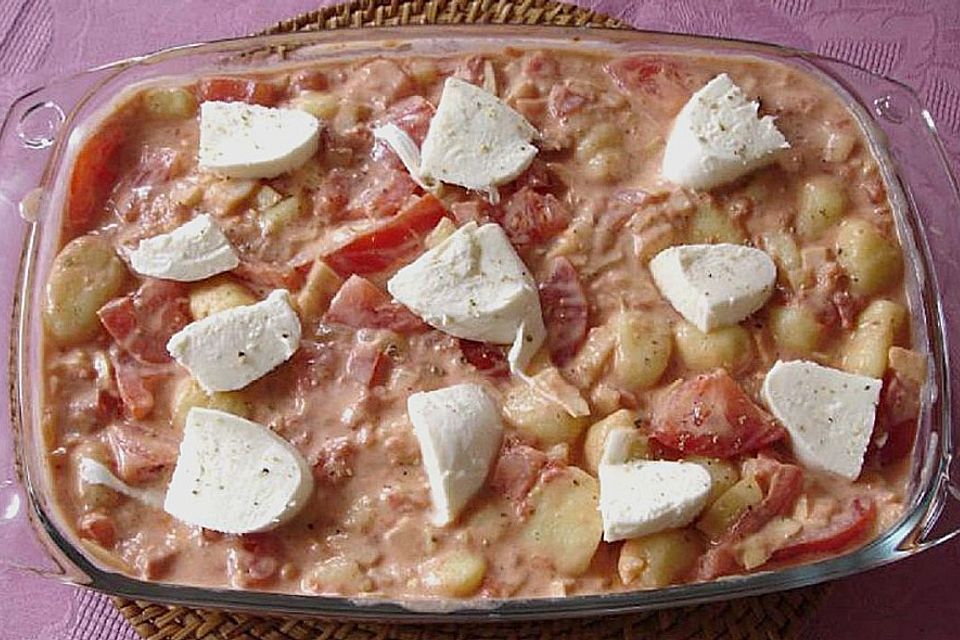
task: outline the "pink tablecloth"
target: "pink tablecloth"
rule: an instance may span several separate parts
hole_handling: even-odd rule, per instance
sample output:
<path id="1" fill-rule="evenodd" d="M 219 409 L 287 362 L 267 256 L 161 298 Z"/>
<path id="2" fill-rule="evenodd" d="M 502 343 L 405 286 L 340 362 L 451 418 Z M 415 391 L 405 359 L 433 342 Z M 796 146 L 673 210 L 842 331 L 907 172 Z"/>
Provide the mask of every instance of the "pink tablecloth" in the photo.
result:
<path id="1" fill-rule="evenodd" d="M 637 27 L 757 39 L 791 45 L 838 57 L 903 80 L 919 91 L 939 124 L 957 171 L 960 157 L 960 2 L 954 0 L 783 0 L 580 0 L 580 4 L 623 18 Z M 13 96 L 43 78 L 169 45 L 251 32 L 287 16 L 316 7 L 311 0 L 264 2 L 260 0 L 194 0 L 187 2 L 112 0 L 0 0 L 0 108 L 5 108 Z M 960 637 L 960 540 L 919 557 L 837 583 L 829 599 L 809 623 L 809 639 L 874 639 L 915 638 L 934 640 Z M 0 638 L 15 640 L 105 639 L 137 637 L 104 598 L 82 590 L 0 567 Z M 7 219 L 0 240 L 0 316 L 6 317 L 11 304 L 13 274 L 20 241 L 18 221 Z M 17 508 L 6 499 L 5 477 L 0 476 L 0 521 Z M 7 326 L 0 327 L 0 354 L 6 353 Z M 0 416 L 8 416 L 5 393 L 0 395 Z M 960 283 L 947 283 L 943 290 L 955 290 Z M 6 388 L 6 379 L 0 379 L 0 389 Z"/>

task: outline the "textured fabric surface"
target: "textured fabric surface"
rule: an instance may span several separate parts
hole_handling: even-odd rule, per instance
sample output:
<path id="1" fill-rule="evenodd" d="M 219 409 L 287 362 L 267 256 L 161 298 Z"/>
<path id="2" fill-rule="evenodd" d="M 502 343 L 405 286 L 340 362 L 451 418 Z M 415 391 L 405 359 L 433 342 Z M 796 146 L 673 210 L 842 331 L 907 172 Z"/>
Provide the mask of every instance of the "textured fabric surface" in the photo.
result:
<path id="1" fill-rule="evenodd" d="M 957 172 L 960 167 L 960 2 L 954 0 L 737 0 L 576 0 L 577 4 L 603 12 L 641 28 L 737 37 L 775 42 L 837 57 L 894 77 L 916 88 L 938 123 Z M 45 79 L 89 66 L 175 44 L 253 32 L 282 19 L 330 3 L 300 0 L 198 0 L 148 3 L 140 0 L 0 0 L 0 109 L 4 109 L 15 96 Z M 808 629 L 809 640 L 868 638 L 875 640 L 922 637 L 928 640 L 955 638 L 960 624 L 960 600 L 955 596 L 960 585 L 960 544 L 956 541 L 919 557 L 838 582 Z M 10 481 L 7 394 L 3 394 L 0 398 L 0 504 L 0 640 L 70 640 L 133 639 L 138 637 L 104 597 L 3 565 L 4 559 L 28 553 L 24 535 L 5 522 L 22 509 L 22 497 Z M 0 310 L 11 307 L 16 264 L 23 230 L 18 221 L 5 219 L 5 233 L 0 234 Z M 0 312 L 0 353 L 7 353 L 7 311 Z M 0 388 L 6 388 L 6 367 L 0 368 Z M 946 291 L 959 283 L 947 282 Z"/>

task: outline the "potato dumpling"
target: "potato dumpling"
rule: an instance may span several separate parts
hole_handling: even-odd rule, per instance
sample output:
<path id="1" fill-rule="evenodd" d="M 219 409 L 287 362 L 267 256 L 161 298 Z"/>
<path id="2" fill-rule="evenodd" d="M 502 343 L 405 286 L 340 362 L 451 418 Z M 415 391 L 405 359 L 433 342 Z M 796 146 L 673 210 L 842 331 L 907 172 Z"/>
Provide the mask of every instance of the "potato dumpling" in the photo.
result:
<path id="1" fill-rule="evenodd" d="M 227 275 L 220 275 L 192 285 L 188 293 L 189 308 L 194 319 L 199 320 L 208 316 L 233 307 L 250 305 L 256 303 L 257 299 L 249 289 Z"/>
<path id="2" fill-rule="evenodd" d="M 637 412 L 626 409 L 621 409 L 590 426 L 584 440 L 584 468 L 596 477 L 603 452 L 604 445 L 609 434 L 615 430 L 622 429 L 633 432 L 637 431 L 635 423 L 638 417 Z M 637 432 L 636 445 L 631 447 L 631 458 L 641 458 L 647 456 L 646 438 Z"/>
<path id="3" fill-rule="evenodd" d="M 307 112 L 319 119 L 326 120 L 334 117 L 339 109 L 340 104 L 338 99 L 335 95 L 318 91 L 304 91 L 291 100 L 291 107 Z"/>
<path id="4" fill-rule="evenodd" d="M 211 213 L 216 216 L 230 215 L 239 211 L 241 207 L 254 193 L 258 186 L 258 181 L 250 179 L 238 179 L 228 178 L 213 183 L 207 186 L 203 195 L 203 205 Z"/>
<path id="5" fill-rule="evenodd" d="M 700 465 L 710 474 L 711 480 L 710 493 L 707 500 L 707 505 L 711 504 L 735 484 L 739 479 L 739 468 L 734 464 L 727 460 L 702 456 L 687 456 L 684 461 Z"/>
<path id="6" fill-rule="evenodd" d="M 753 357 L 753 342 L 749 331 L 738 324 L 717 329 L 705 334 L 688 322 L 680 322 L 673 328 L 677 351 L 684 365 L 694 371 L 705 371 L 723 367 L 730 371 L 735 371 L 747 365 Z"/>
<path id="7" fill-rule="evenodd" d="M 352 559 L 342 556 L 333 556 L 316 564 L 306 571 L 301 581 L 301 588 L 305 591 L 315 593 L 349 593 L 364 590 L 365 576 L 358 562 Z"/>
<path id="8" fill-rule="evenodd" d="M 795 221 L 795 228 L 800 238 L 806 241 L 817 239 L 829 228 L 838 222 L 845 212 L 846 200 L 842 183 L 833 176 L 821 175 L 805 181 L 800 190 L 798 201 L 798 209 Z"/>
<path id="9" fill-rule="evenodd" d="M 253 406 L 242 391 L 218 392 L 208 393 L 192 378 L 186 377 L 179 382 L 175 388 L 171 413 L 173 423 L 177 429 L 182 429 L 190 409 L 197 407 L 219 410 L 246 418 L 250 418 Z"/>
<path id="10" fill-rule="evenodd" d="M 812 310 L 802 304 L 797 303 L 788 305 L 772 307 L 769 312 L 769 325 L 775 341 L 780 350 L 789 354 L 807 355 L 816 351 L 820 344 L 824 333 L 824 328 L 818 321 Z"/>
<path id="11" fill-rule="evenodd" d="M 737 223 L 725 212 L 710 203 L 706 203 L 699 206 L 690 219 L 688 229 L 688 242 L 692 244 L 710 244 L 723 243 L 742 244 L 746 239 L 746 235 Z"/>
<path id="12" fill-rule="evenodd" d="M 760 246 L 769 254 L 776 264 L 780 283 L 790 287 L 793 291 L 799 291 L 807 283 L 809 276 L 808 270 L 804 269 L 802 254 L 793 235 L 786 230 L 775 230 L 760 235 Z"/>
<path id="13" fill-rule="evenodd" d="M 858 317 L 856 327 L 843 347 L 841 361 L 841 368 L 849 372 L 876 378 L 882 378 L 887 368 L 889 350 L 906 324 L 907 318 L 907 309 L 898 303 L 883 299 L 874 301 L 863 310 Z"/>
<path id="14" fill-rule="evenodd" d="M 421 582 L 426 589 L 434 594 L 452 597 L 466 597 L 471 595 L 479 589 L 483 581 L 487 566 L 485 558 L 480 554 L 465 550 L 456 550 L 431 559 L 424 563 L 421 567 Z"/>
<path id="15" fill-rule="evenodd" d="M 571 443 L 577 439 L 586 425 L 586 417 L 574 417 L 559 403 L 551 399 L 528 382 L 518 380 L 507 393 L 502 409 L 504 416 L 509 423 L 524 435 L 547 447 L 562 443 Z"/>
<path id="16" fill-rule="evenodd" d="M 156 88 L 147 90 L 143 95 L 143 104 L 148 116 L 159 119 L 191 118 L 196 114 L 197 106 L 197 101 L 192 91 L 179 87 L 171 88 Z"/>
<path id="17" fill-rule="evenodd" d="M 694 567 L 703 550 L 702 544 L 696 533 L 687 529 L 672 529 L 637 538 L 627 540 L 621 548 L 618 564 L 618 571 L 623 584 L 645 588 L 655 588 L 667 586 L 679 580 Z"/>
<path id="18" fill-rule="evenodd" d="M 616 337 L 613 370 L 617 379 L 626 389 L 633 390 L 644 389 L 656 384 L 669 364 L 673 340 L 669 323 L 661 318 L 649 313 L 624 311 L 617 316 L 614 322 Z"/>
<path id="19" fill-rule="evenodd" d="M 763 492 L 757 480 L 751 475 L 740 480 L 719 496 L 702 514 L 695 526 L 712 540 L 717 540 L 732 527 L 744 512 L 756 505 L 763 499 Z"/>
<path id="20" fill-rule="evenodd" d="M 275 204 L 259 212 L 259 220 L 260 226 L 264 233 L 274 235 L 282 233 L 284 229 L 294 223 L 300 215 L 301 207 L 301 199 L 297 196 L 291 196 L 281 200 Z"/>
<path id="21" fill-rule="evenodd" d="M 871 223 L 860 219 L 849 219 L 841 225 L 836 241 L 837 261 L 850 278 L 850 290 L 854 295 L 867 296 L 877 293 L 898 282 L 902 267 L 901 255 L 896 244 L 885 236 Z"/>
<path id="22" fill-rule="evenodd" d="M 102 238 L 95 236 L 82 236 L 71 241 L 62 249 L 53 262 L 46 286 L 42 306 L 42 315 L 44 324 L 53 339 L 60 345 L 72 344 L 91 338 L 99 331 L 100 324 L 97 312 L 104 304 L 120 293 L 127 278 L 127 270 L 110 245 Z"/>
<path id="23" fill-rule="evenodd" d="M 339 289 L 343 282 L 339 275 L 322 260 L 318 258 L 311 267 L 303 286 L 296 296 L 296 306 L 302 319 L 319 319 L 326 311 L 331 301 Z"/>
<path id="24" fill-rule="evenodd" d="M 531 492 L 528 499 L 533 511 L 523 526 L 522 537 L 525 545 L 532 554 L 550 560 L 557 571 L 565 576 L 574 577 L 586 571 L 600 542 L 602 534 L 602 523 L 598 509 L 599 486 L 597 480 L 579 468 L 571 466 L 556 474 L 550 474 L 547 480 L 541 479 Z"/>

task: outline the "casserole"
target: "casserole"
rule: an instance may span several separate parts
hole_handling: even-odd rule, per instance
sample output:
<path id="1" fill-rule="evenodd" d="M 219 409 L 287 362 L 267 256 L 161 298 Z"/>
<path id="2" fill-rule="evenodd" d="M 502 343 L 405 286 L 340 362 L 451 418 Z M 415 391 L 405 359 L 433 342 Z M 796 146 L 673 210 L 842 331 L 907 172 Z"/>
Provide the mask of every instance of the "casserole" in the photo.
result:
<path id="1" fill-rule="evenodd" d="M 918 191 L 901 190 L 897 172 L 907 165 L 894 165 L 866 111 L 853 102 L 841 82 L 827 78 L 859 117 L 878 158 L 898 220 L 900 238 L 906 255 L 912 258 L 907 283 L 914 320 L 914 344 L 927 346 L 935 368 L 926 390 L 919 445 L 915 448 L 907 507 L 900 522 L 878 539 L 851 554 L 801 567 L 643 593 L 525 601 L 444 603 L 453 618 L 573 615 L 687 603 L 801 585 L 873 566 L 910 553 L 897 548 L 902 540 L 926 534 L 943 504 L 950 445 L 946 345 L 926 242 L 916 218 Z M 26 246 L 22 298 L 27 304 L 19 310 L 18 365 L 21 457 L 39 522 L 66 560 L 84 573 L 92 586 L 129 596 L 202 605 L 346 616 L 399 618 L 415 614 L 389 603 L 244 593 L 146 584 L 98 568 L 64 537 L 55 512 L 46 502 L 49 491 L 39 458 L 36 427 L 39 386 L 29 384 L 39 363 L 35 298 L 58 239 L 47 229 L 60 226 L 53 213 L 61 196 L 53 186 L 65 184 L 63 159 L 69 151 L 62 142 L 53 146 L 54 156 L 44 176 L 48 191 L 35 196 L 25 206 L 40 215 Z M 91 72 L 102 84 L 94 95 L 84 95 L 63 124 L 82 122 L 120 88 L 144 77 L 134 75 L 142 69 L 151 75 L 196 70 L 211 58 L 267 45 L 315 45 L 294 55 L 357 56 L 389 48 L 422 47 L 433 53 L 489 46 L 490 33 L 472 28 L 458 31 L 458 37 L 437 42 L 431 29 L 400 34 L 387 30 L 343 37 L 293 36 L 263 40 L 217 43 L 205 48 L 164 52 L 132 64 L 126 63 Z M 610 48 L 625 51 L 665 51 L 681 49 L 769 56 L 816 70 L 822 65 L 828 73 L 837 64 L 767 47 L 678 37 L 560 30 L 545 31 L 514 29 L 518 45 L 561 46 L 566 39 L 576 37 L 576 46 Z M 58 106 L 36 94 L 18 102 L 5 125 L 5 152 L 14 126 L 28 147 L 45 148 L 51 141 L 31 129 L 51 117 L 54 126 L 69 105 Z M 903 123 L 921 112 L 904 89 L 892 86 L 873 107 L 882 117 Z M 256 55 L 220 63 L 217 72 L 270 63 L 270 58 Z M 23 186 L 36 176 L 24 171 L 12 176 Z M 943 162 L 934 137 L 931 157 Z M 78 144 L 78 134 L 71 134 L 67 146 Z M 78 95 L 83 89 L 68 82 L 68 86 Z M 952 189 L 949 173 L 944 173 L 945 184 Z M 858 71 L 850 77 L 866 82 Z M 955 188 L 949 194 L 955 203 Z"/>

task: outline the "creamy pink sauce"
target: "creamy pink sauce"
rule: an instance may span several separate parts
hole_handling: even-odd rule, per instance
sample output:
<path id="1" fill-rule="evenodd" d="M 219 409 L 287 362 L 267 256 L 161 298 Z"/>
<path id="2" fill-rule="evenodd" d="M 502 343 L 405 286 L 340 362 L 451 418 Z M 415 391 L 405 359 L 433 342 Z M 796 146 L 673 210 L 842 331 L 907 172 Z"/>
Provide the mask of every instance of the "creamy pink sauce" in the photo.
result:
<path id="1" fill-rule="evenodd" d="M 213 215 L 245 260 L 241 272 L 228 276 L 262 298 L 279 277 L 295 294 L 310 263 L 362 229 L 373 227 L 419 191 L 390 152 L 374 144 L 370 131 L 397 103 L 419 95 L 436 106 L 444 77 L 454 73 L 482 85 L 486 68 L 495 70 L 497 94 L 527 118 L 542 134 L 535 166 L 517 181 L 501 188 L 503 212 L 492 212 L 482 196 L 447 185 L 441 198 L 456 221 L 515 215 L 517 250 L 539 283 L 555 255 L 566 255 L 584 286 L 589 327 L 601 327 L 623 308 L 651 311 L 675 324 L 681 319 L 654 286 L 645 262 L 660 249 L 687 241 L 697 210 L 712 206 L 729 219 L 744 241 L 761 247 L 763 233 L 792 227 L 800 186 L 815 174 L 839 177 L 847 200 L 845 216 L 866 219 L 894 239 L 894 221 L 877 165 L 851 114 L 827 88 L 792 68 L 746 58 L 641 56 L 628 61 L 569 52 L 512 50 L 483 56 L 363 60 L 311 66 L 308 73 L 286 72 L 259 79 L 279 86 L 274 104 L 291 104 L 305 85 L 334 97 L 340 110 L 325 121 L 321 151 L 301 168 L 266 183 L 283 195 L 301 195 L 301 215 L 278 233 L 265 231 L 249 197 L 228 211 L 214 194 L 219 179 L 197 170 L 197 118 L 149 119 L 136 95 L 102 126 L 122 121 L 126 135 L 109 191 L 89 224 L 64 227 L 63 243 L 87 233 L 102 236 L 122 254 L 143 238 L 171 230 L 202 212 Z M 405 406 L 409 394 L 469 381 L 481 384 L 500 404 L 517 381 L 484 374 L 466 360 L 458 340 L 435 330 L 404 334 L 381 329 L 355 329 L 303 316 L 304 342 L 292 359 L 240 392 L 249 418 L 267 426 L 295 445 L 316 468 L 317 486 L 312 500 L 294 520 L 268 533 L 236 537 L 200 530 L 136 500 L 79 482 L 78 459 L 95 456 L 133 486 L 164 492 L 175 463 L 180 434 L 171 417 L 174 389 L 188 373 L 173 363 L 132 366 L 154 396 L 153 408 L 138 419 L 119 401 L 115 371 L 97 374 L 96 361 L 117 348 L 105 330 L 78 344 L 60 345 L 50 336 L 45 343 L 46 391 L 43 411 L 56 503 L 89 553 L 123 572 L 153 581 L 287 592 L 408 597 L 432 594 L 421 578 L 423 563 L 452 550 L 469 550 L 486 558 L 487 570 L 475 597 L 505 598 L 622 591 L 638 588 L 617 576 L 618 544 L 601 543 L 586 573 L 563 576 L 521 538 L 529 506 L 485 486 L 451 527 L 431 527 L 428 486 Z M 693 92 L 724 71 L 769 113 L 792 145 L 771 165 L 708 193 L 687 192 L 659 179 L 659 166 L 672 119 Z M 856 497 L 874 499 L 880 511 L 873 533 L 880 532 L 899 516 L 905 489 L 905 462 L 882 465 L 870 460 L 855 483 L 805 469 L 802 501 L 819 505 L 796 517 L 813 529 Z M 670 365 L 652 390 L 621 389 L 610 369 L 608 353 L 595 380 L 584 379 L 572 363 L 560 369 L 591 403 L 591 423 L 623 406 L 646 416 L 674 381 L 695 375 L 674 352 Z M 763 376 L 776 359 L 796 356 L 776 347 L 763 310 L 742 323 L 751 336 L 750 352 L 731 374 L 756 402 Z M 836 227 L 814 242 L 800 243 L 812 280 L 803 300 L 820 308 L 844 287 L 842 277 L 830 280 Z M 829 310 L 819 361 L 837 366 L 840 347 L 851 331 L 846 317 L 869 302 L 859 299 Z M 539 483 L 583 463 L 583 435 L 553 448 L 523 437 L 549 457 Z M 348 362 L 363 341 L 374 341 L 381 359 L 370 386 L 351 373 Z M 824 161 L 824 148 L 836 133 L 853 138 L 852 149 L 839 161 Z M 523 226 L 543 210 L 562 219 L 555 229 L 525 233 Z M 620 134 L 600 152 L 582 144 L 604 124 Z M 337 578 L 314 568 L 337 557 L 351 567 Z M 378 287 L 415 254 L 368 278 Z M 192 204 L 177 203 L 178 194 L 196 185 L 204 195 Z M 896 283 L 876 296 L 905 302 L 902 285 Z M 768 306 L 797 296 L 782 282 Z M 131 273 L 121 295 L 135 291 L 142 280 Z M 781 461 L 792 459 L 784 442 L 772 447 Z M 507 438 L 518 437 L 508 421 Z"/>

